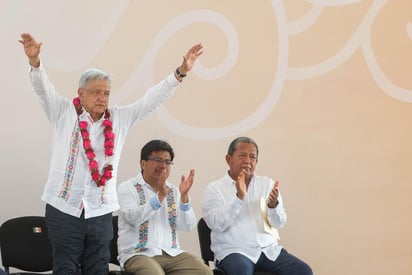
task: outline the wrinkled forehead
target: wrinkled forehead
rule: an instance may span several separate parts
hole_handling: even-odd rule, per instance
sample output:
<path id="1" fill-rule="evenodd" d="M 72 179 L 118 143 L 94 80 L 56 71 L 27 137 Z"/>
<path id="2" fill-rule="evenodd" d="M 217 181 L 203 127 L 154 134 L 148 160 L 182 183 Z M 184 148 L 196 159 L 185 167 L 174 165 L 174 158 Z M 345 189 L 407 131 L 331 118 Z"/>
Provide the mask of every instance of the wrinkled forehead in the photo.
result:
<path id="1" fill-rule="evenodd" d="M 256 146 L 252 143 L 244 142 L 240 142 L 236 144 L 235 148 L 234 153 L 248 153 L 248 154 L 252 153 L 256 155 L 257 155 L 257 150 Z"/>

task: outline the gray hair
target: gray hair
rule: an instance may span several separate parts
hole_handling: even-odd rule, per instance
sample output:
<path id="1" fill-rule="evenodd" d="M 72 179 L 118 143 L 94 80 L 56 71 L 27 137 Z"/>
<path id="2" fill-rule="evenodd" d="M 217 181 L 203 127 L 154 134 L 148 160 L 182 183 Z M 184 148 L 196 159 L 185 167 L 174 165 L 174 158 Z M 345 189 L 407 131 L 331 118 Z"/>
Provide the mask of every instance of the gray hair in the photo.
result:
<path id="1" fill-rule="evenodd" d="M 79 83 L 79 88 L 85 88 L 86 85 L 88 81 L 99 80 L 107 80 L 109 83 L 109 88 L 111 85 L 111 78 L 109 74 L 105 72 L 94 68 L 90 68 L 83 72 L 80 78 Z"/>
<path id="2" fill-rule="evenodd" d="M 251 138 L 247 137 L 238 137 L 231 142 L 229 146 L 227 154 L 232 155 L 236 149 L 237 144 L 240 143 L 247 143 L 255 145 L 256 151 L 257 156 L 259 152 L 258 146 L 255 141 Z"/>

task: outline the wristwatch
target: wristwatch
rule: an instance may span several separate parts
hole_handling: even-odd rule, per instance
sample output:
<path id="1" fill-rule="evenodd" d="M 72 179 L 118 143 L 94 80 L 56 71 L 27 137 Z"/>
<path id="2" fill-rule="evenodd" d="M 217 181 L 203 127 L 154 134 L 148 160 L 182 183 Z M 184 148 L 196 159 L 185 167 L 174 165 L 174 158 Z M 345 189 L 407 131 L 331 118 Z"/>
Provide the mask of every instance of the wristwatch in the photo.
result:
<path id="1" fill-rule="evenodd" d="M 181 78 L 183 78 L 187 76 L 187 74 L 184 74 L 180 72 L 179 67 L 177 67 L 175 72 L 177 73 L 175 74 Z"/>

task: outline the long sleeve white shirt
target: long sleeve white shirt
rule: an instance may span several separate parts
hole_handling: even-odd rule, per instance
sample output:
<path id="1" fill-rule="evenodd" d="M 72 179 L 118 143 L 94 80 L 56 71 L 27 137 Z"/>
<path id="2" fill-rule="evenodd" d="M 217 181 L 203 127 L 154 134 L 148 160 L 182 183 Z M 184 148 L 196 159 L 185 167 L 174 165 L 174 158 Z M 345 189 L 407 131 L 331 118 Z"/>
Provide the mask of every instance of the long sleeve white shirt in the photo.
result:
<path id="1" fill-rule="evenodd" d="M 122 267 L 127 260 L 135 255 L 144 255 L 149 256 L 162 255 L 162 250 L 173 257 L 185 251 L 180 248 L 177 232 L 178 230 L 185 231 L 190 231 L 195 228 L 197 220 L 193 209 L 189 203 L 182 203 L 180 193 L 178 188 L 169 182 L 165 183 L 173 190 L 162 202 L 159 202 L 157 193 L 152 188 L 149 184 L 145 182 L 141 173 L 136 176 L 120 184 L 118 188 L 118 193 L 120 206 L 118 224 L 118 247 L 119 253 L 118 260 Z M 172 214 L 176 219 L 172 221 L 175 225 L 175 230 L 172 230 L 171 223 Z"/>
<path id="2" fill-rule="evenodd" d="M 143 97 L 128 106 L 114 106 L 109 109 L 115 136 L 114 155 L 107 160 L 104 153 L 103 117 L 99 121 L 93 122 L 89 113 L 83 112 L 80 119 L 88 121 L 88 129 L 92 146 L 96 155 L 95 160 L 99 163 L 100 174 L 107 161 L 111 162 L 113 166 L 112 177 L 104 187 L 98 187 L 92 179 L 79 130 L 78 117 L 71 99 L 65 98 L 58 94 L 48 78 L 44 68 L 41 64 L 39 68 L 30 67 L 29 74 L 33 87 L 43 109 L 53 126 L 52 153 L 48 179 L 42 195 L 42 200 L 63 212 L 73 216 L 79 217 L 84 209 L 86 218 L 91 218 L 113 212 L 119 208 L 116 190 L 116 181 L 120 155 L 129 129 L 136 121 L 141 119 L 152 111 L 171 95 L 174 89 L 179 83 L 173 74 L 169 75 L 166 79 L 148 90 Z"/>
<path id="3" fill-rule="evenodd" d="M 247 257 L 256 264 L 262 251 L 269 259 L 274 261 L 278 256 L 282 247 L 278 243 L 276 237 L 268 233 L 264 230 L 263 221 L 260 208 L 260 198 L 264 198 L 266 201 L 274 185 L 274 181 L 267 177 L 254 175 L 251 180 L 244 200 L 240 200 L 236 195 L 236 191 L 235 181 L 226 173 L 223 177 L 209 184 L 205 190 L 202 205 L 202 213 L 206 223 L 211 229 L 211 249 L 215 255 L 215 260 L 219 261 L 228 255 L 234 253 L 239 253 Z M 277 208 L 268 208 L 268 217 L 270 225 L 276 228 L 281 228 L 286 224 L 287 218 L 281 195 L 279 193 Z"/>

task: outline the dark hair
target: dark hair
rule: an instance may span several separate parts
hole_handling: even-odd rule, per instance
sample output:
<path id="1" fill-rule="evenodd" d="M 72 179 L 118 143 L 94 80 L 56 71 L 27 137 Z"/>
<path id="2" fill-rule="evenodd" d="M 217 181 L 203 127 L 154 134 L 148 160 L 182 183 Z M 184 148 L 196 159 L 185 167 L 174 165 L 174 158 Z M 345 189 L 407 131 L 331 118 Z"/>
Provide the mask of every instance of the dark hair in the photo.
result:
<path id="1" fill-rule="evenodd" d="M 148 159 L 152 152 L 165 151 L 169 152 L 171 159 L 172 162 L 174 158 L 174 152 L 170 144 L 165 141 L 161 140 L 152 140 L 145 144 L 141 150 L 141 153 L 140 160 L 148 160 Z"/>
<path id="2" fill-rule="evenodd" d="M 252 138 L 246 137 L 242 136 L 244 137 L 238 137 L 231 142 L 229 146 L 227 154 L 232 155 L 236 149 L 236 147 L 238 143 L 247 143 L 252 144 L 255 146 L 257 155 L 258 156 L 259 151 L 258 146 L 256 143 Z"/>

